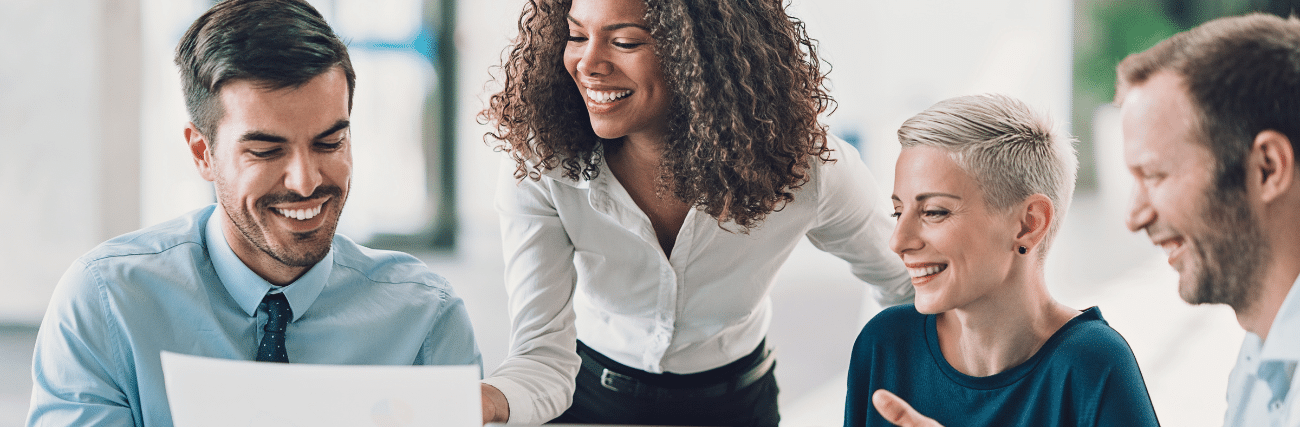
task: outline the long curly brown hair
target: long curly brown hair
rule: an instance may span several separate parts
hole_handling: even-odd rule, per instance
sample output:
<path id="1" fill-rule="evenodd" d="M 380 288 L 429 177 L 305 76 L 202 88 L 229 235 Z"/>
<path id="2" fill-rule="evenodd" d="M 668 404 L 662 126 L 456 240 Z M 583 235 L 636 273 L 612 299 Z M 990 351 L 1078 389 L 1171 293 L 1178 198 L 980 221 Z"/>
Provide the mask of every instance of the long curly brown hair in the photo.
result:
<path id="1" fill-rule="evenodd" d="M 783 0 L 646 0 L 646 17 L 672 97 L 669 130 L 657 182 L 660 194 L 670 194 L 724 222 L 731 221 L 746 232 L 794 199 L 796 190 L 808 182 L 811 159 L 831 162 L 824 129 L 817 117 L 835 106 L 826 90 L 814 39 L 809 38 L 801 21 L 786 14 Z M 489 107 L 480 113 L 480 121 L 495 124 L 496 131 L 487 134 L 518 163 L 515 178 L 540 179 L 541 174 L 559 167 L 569 179 L 593 179 L 602 160 L 602 144 L 617 144 L 618 140 L 603 140 L 594 133 L 583 101 L 562 60 L 568 34 L 567 16 L 572 0 L 528 0 L 518 22 L 519 33 L 501 67 L 503 88 L 490 97 Z"/>

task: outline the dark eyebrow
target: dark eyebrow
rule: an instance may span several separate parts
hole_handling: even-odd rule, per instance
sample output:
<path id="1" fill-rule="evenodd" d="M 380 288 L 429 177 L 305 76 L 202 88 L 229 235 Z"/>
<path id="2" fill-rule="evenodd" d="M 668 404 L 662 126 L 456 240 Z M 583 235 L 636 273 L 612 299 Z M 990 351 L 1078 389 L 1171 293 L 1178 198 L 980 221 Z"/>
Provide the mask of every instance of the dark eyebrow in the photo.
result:
<path id="1" fill-rule="evenodd" d="M 240 136 L 238 140 L 240 142 L 257 141 L 275 143 L 287 143 L 288 139 L 282 136 L 272 134 L 260 131 L 250 131 Z M 322 139 L 341 130 L 348 128 L 351 123 L 347 120 L 339 120 L 327 130 L 319 134 L 312 139 L 317 140 Z"/>
<path id="2" fill-rule="evenodd" d="M 351 123 L 345 119 L 341 119 L 332 126 L 327 130 L 317 135 L 314 139 L 318 140 L 340 131 L 349 127 Z"/>
<path id="3" fill-rule="evenodd" d="M 635 23 L 615 23 L 617 24 L 612 24 L 602 27 L 601 30 L 606 31 L 613 31 L 630 27 L 638 28 L 648 32 L 651 31 L 646 26 Z M 578 21 L 571 16 L 566 16 L 568 20 L 579 27 L 585 27 L 582 23 Z"/>
<path id="4" fill-rule="evenodd" d="M 238 142 L 259 141 L 275 143 L 284 143 L 288 142 L 288 138 L 259 131 L 249 131 L 239 137 Z"/>

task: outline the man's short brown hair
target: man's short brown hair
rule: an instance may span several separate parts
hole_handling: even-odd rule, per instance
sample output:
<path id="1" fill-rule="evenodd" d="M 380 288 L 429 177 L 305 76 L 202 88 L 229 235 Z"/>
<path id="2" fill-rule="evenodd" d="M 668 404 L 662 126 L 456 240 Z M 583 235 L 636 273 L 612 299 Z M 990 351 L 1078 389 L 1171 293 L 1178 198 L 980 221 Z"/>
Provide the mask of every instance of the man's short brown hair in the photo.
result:
<path id="1" fill-rule="evenodd" d="M 217 4 L 195 21 L 181 39 L 176 49 L 175 62 L 179 67 L 186 104 L 191 120 L 199 130 L 210 139 L 216 139 L 216 128 L 224 113 L 219 100 L 219 91 L 224 84 L 234 80 L 250 80 L 267 89 L 277 89 L 300 86 L 337 66 L 344 70 L 349 92 L 349 108 L 355 83 L 355 76 L 346 46 L 331 29 L 319 12 L 304 0 L 226 0 Z"/>
<path id="2" fill-rule="evenodd" d="M 1244 189 L 1245 179 L 1244 163 L 1257 135 L 1264 130 L 1275 130 L 1290 139 L 1293 149 L 1300 153 L 1300 130 L 1300 21 L 1294 15 L 1286 19 L 1264 13 L 1217 19 L 1176 35 L 1143 52 L 1130 55 L 1119 64 L 1116 104 L 1121 103 L 1128 91 L 1159 72 L 1170 71 L 1181 77 L 1194 108 L 1199 114 L 1196 119 L 1200 129 L 1199 141 L 1209 149 L 1217 160 L 1216 183 L 1219 190 Z"/>

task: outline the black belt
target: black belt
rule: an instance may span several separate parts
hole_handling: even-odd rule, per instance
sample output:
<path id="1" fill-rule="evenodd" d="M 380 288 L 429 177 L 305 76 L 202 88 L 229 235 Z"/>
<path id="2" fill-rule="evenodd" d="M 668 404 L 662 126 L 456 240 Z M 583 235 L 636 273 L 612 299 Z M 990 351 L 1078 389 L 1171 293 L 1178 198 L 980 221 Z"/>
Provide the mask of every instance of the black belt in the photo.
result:
<path id="1" fill-rule="evenodd" d="M 750 386 L 765 376 L 775 364 L 774 350 L 762 344 L 756 350 L 758 357 L 748 368 L 727 378 L 701 385 L 680 387 L 668 387 L 654 384 L 609 369 L 594 358 L 589 353 L 598 353 L 579 343 L 579 354 L 588 353 L 582 357 L 581 368 L 596 376 L 604 388 L 619 393 L 632 395 L 639 398 L 658 398 L 662 399 L 681 398 L 705 398 L 718 397 Z M 642 373 L 646 375 L 653 376 L 658 374 Z"/>

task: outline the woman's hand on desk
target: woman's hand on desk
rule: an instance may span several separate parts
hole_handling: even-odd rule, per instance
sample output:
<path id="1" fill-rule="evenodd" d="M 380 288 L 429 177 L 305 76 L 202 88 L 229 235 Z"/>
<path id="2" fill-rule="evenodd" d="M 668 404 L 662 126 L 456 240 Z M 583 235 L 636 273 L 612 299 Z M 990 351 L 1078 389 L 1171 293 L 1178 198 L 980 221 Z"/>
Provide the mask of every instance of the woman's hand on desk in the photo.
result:
<path id="1" fill-rule="evenodd" d="M 900 427 L 943 427 L 938 422 L 922 415 L 915 410 L 905 401 L 896 395 L 884 389 L 880 389 L 872 394 L 872 402 L 874 406 L 884 419 Z"/>
<path id="2" fill-rule="evenodd" d="M 494 423 L 504 423 L 508 421 L 509 417 L 509 408 L 508 403 L 504 395 L 499 389 L 487 384 L 481 384 L 482 402 L 482 410 L 483 424 Z"/>

